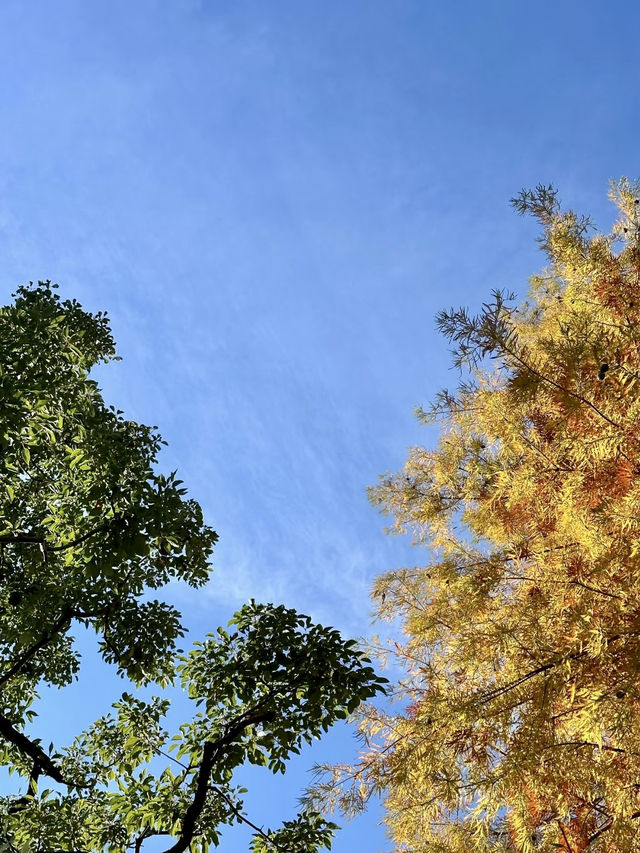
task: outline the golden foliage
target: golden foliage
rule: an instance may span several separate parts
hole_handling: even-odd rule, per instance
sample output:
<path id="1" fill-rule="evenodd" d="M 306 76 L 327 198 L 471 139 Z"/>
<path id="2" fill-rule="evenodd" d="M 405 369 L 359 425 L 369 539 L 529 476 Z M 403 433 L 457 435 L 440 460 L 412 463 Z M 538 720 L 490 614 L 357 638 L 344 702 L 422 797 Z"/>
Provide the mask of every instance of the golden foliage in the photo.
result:
<path id="1" fill-rule="evenodd" d="M 383 478 L 370 496 L 391 518 L 394 532 L 409 532 L 430 550 L 428 566 L 392 571 L 378 579 L 373 595 L 380 618 L 402 621 L 403 637 L 390 652 L 406 674 L 398 686 L 398 711 L 394 714 L 366 707 L 361 722 L 364 751 L 357 767 L 335 767 L 316 792 L 349 812 L 362 807 L 371 793 L 383 792 L 390 834 L 398 850 L 461 853 L 469 851 L 549 851 L 621 853 L 640 849 L 640 271 L 639 186 L 622 179 L 611 190 L 621 215 L 610 235 L 596 234 L 588 220 L 560 210 L 553 189 L 540 187 L 513 200 L 517 209 L 539 218 L 550 268 L 532 280 L 528 300 L 516 308 L 502 292 L 474 318 L 463 310 L 444 312 L 437 318 L 441 330 L 456 346 L 456 362 L 467 374 L 457 393 L 442 392 L 422 419 L 442 422 L 438 449 L 413 448 L 402 471 Z"/>

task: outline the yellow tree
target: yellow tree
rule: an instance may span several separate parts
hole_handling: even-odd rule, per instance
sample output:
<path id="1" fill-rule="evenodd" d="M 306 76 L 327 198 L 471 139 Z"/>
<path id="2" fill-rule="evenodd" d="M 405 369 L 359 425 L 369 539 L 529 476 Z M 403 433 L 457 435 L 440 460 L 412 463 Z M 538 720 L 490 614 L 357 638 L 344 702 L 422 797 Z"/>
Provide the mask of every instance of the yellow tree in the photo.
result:
<path id="1" fill-rule="evenodd" d="M 465 309 L 442 312 L 437 326 L 455 345 L 455 360 L 464 377 L 456 393 L 442 392 L 421 419 L 442 423 L 437 449 L 413 448 L 402 471 L 384 478 L 371 492 L 372 501 L 393 518 L 392 531 L 410 534 L 429 549 L 429 565 L 392 571 L 378 579 L 373 595 L 380 618 L 402 621 L 403 635 L 392 651 L 406 674 L 398 686 L 399 710 L 394 714 L 366 707 L 360 726 L 365 746 L 357 767 L 335 767 L 316 792 L 347 811 L 361 808 L 372 791 L 384 794 L 387 825 L 396 848 L 417 853 L 484 851 L 640 851 L 640 231 L 638 217 L 640 186 L 623 179 L 611 188 L 621 216 L 610 234 L 596 233 L 588 219 L 561 210 L 551 186 L 520 194 L 513 206 L 538 218 L 549 268 L 532 279 L 528 299 L 518 308 L 501 292 L 473 318 Z"/>

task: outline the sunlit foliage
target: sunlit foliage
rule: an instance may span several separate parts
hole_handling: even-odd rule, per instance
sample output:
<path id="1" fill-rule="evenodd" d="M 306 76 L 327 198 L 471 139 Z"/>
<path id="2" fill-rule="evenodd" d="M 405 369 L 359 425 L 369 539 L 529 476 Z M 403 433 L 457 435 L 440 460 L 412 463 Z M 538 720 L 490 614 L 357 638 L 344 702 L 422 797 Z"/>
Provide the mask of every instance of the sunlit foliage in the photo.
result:
<path id="1" fill-rule="evenodd" d="M 153 849 L 203 851 L 218 843 L 221 826 L 241 821 L 254 827 L 254 851 L 287 850 L 309 853 L 330 845 L 335 825 L 307 809 L 272 832 L 253 824 L 243 809 L 243 790 L 233 781 L 234 770 L 247 763 L 284 773 L 287 758 L 381 689 L 381 682 L 354 643 L 287 608 L 249 603 L 236 614 L 227 630 L 219 629 L 185 653 L 176 647 L 184 632 L 177 609 L 153 596 L 156 590 L 174 579 L 201 588 L 211 576 L 209 558 L 217 537 L 176 476 L 158 473 L 159 434 L 106 406 L 89 372 L 94 365 L 114 358 L 114 345 L 105 315 L 85 313 L 77 302 L 61 301 L 49 283 L 19 289 L 14 303 L 0 309 L 0 764 L 10 771 L 12 787 L 0 797 L 0 850 L 15 853 L 141 850 L 148 839 L 162 835 Z M 95 630 L 100 654 L 126 681 L 128 687 L 114 707 L 68 745 L 42 743 L 32 731 L 39 686 L 64 687 L 82 674 L 73 635 L 79 625 Z M 193 716 L 169 734 L 167 686 L 181 686 L 193 704 Z M 156 699 L 135 689 L 149 686 L 162 691 Z M 55 721 L 43 719 L 41 729 L 55 732 Z"/>
<path id="2" fill-rule="evenodd" d="M 640 846 L 640 187 L 623 179 L 611 188 L 620 215 L 610 235 L 596 232 L 589 220 L 562 210 L 552 187 L 539 187 L 514 199 L 516 209 L 539 219 L 548 268 L 533 279 L 527 300 L 518 308 L 508 294 L 496 293 L 475 317 L 463 309 L 441 312 L 437 326 L 452 343 L 463 381 L 455 393 L 443 392 L 419 418 L 442 425 L 437 449 L 413 448 L 401 472 L 383 478 L 370 496 L 391 517 L 393 532 L 410 534 L 430 552 L 426 566 L 393 570 L 378 579 L 373 595 L 380 618 L 401 621 L 404 634 L 390 651 L 407 676 L 400 682 L 395 713 L 366 708 L 360 727 L 365 746 L 359 766 L 334 768 L 315 793 L 349 811 L 360 809 L 373 791 L 384 794 L 388 827 L 396 848 L 417 853 L 467 853 L 471 851 L 547 851 L 628 853 Z"/>

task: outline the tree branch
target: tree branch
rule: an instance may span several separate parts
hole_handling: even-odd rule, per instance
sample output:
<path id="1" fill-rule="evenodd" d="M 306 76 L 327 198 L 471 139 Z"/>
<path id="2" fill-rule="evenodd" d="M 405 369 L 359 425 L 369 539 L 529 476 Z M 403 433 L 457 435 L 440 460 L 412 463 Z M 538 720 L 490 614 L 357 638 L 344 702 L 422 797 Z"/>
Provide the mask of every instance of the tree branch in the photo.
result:
<path id="1" fill-rule="evenodd" d="M 37 762 L 34 763 L 29 779 L 26 794 L 15 801 L 9 806 L 8 811 L 9 814 L 13 814 L 22 810 L 28 806 L 29 800 L 36 796 L 37 792 L 37 782 L 41 772 L 41 768 Z"/>
<path id="2" fill-rule="evenodd" d="M 570 844 L 565 832 L 562 822 L 558 819 L 557 823 L 559 827 L 563 837 L 566 847 L 567 853 L 573 853 L 573 849 Z"/>
<path id="3" fill-rule="evenodd" d="M 70 623 L 72 618 L 81 619 L 89 619 L 107 615 L 113 611 L 115 605 L 111 605 L 90 611 L 84 611 L 71 607 L 67 607 L 49 629 L 42 634 L 39 640 L 26 650 L 6 672 L 0 675 L 0 687 L 20 672 L 23 666 L 27 663 L 63 629 L 66 623 Z"/>
<path id="4" fill-rule="evenodd" d="M 74 787 L 73 783 L 66 779 L 63 775 L 60 769 L 38 744 L 28 738 L 22 733 L 15 728 L 8 718 L 0 713 L 0 736 L 14 745 L 25 755 L 31 758 L 34 762 L 44 773 L 55 781 L 69 787 Z"/>
<path id="5" fill-rule="evenodd" d="M 587 656 L 587 650 L 562 656 L 543 664 L 511 682 L 480 694 L 477 698 L 471 701 L 490 702 L 521 685 L 534 677 L 550 670 L 568 661 L 577 661 Z M 612 643 L 616 642 L 622 638 L 623 634 L 617 634 L 607 638 L 608 643 Z"/>
<path id="6" fill-rule="evenodd" d="M 611 419 L 593 403 L 578 393 L 573 391 L 540 372 L 530 364 L 504 342 L 499 343 L 504 352 L 505 352 L 521 364 L 523 368 L 542 381 L 547 383 L 581 403 L 589 407 L 599 416 L 611 425 L 618 429 L 622 428 L 621 424 Z"/>
<path id="7" fill-rule="evenodd" d="M 134 845 L 134 849 L 135 853 L 140 853 L 144 841 L 151 837 L 169 835 L 169 831 L 157 830 L 147 827 L 146 827 L 136 839 Z"/>
<path id="8" fill-rule="evenodd" d="M 276 844 L 263 829 L 259 827 L 246 817 L 235 805 L 229 796 L 217 786 L 210 786 L 210 790 L 225 801 L 238 820 L 252 828 L 256 833 L 266 841 L 275 849 L 286 853 L 285 849 Z"/>
<path id="9" fill-rule="evenodd" d="M 66 608 L 50 628 L 41 635 L 40 639 L 24 652 L 12 666 L 0 676 L 0 687 L 21 671 L 23 666 L 29 661 L 60 632 L 67 622 L 69 622 L 74 614 L 73 608 Z"/>
<path id="10" fill-rule="evenodd" d="M 41 546 L 46 553 L 53 553 L 67 550 L 81 544 L 98 533 L 105 532 L 109 529 L 109 525 L 105 523 L 71 541 L 54 546 L 48 544 L 45 538 L 28 534 L 17 534 L 0 537 L 0 546 L 15 544 L 35 544 Z"/>
<path id="11" fill-rule="evenodd" d="M 229 726 L 224 735 L 214 741 L 208 741 L 204 742 L 202 758 L 197 775 L 196 786 L 192 801 L 185 813 L 182 823 L 180 834 L 176 843 L 164 853 L 183 853 L 190 845 L 196 833 L 196 823 L 205 805 L 207 794 L 210 788 L 209 781 L 217 760 L 245 729 L 252 725 L 270 721 L 274 719 L 274 712 L 265 710 L 259 707 L 250 710 L 238 718 L 236 722 Z"/>

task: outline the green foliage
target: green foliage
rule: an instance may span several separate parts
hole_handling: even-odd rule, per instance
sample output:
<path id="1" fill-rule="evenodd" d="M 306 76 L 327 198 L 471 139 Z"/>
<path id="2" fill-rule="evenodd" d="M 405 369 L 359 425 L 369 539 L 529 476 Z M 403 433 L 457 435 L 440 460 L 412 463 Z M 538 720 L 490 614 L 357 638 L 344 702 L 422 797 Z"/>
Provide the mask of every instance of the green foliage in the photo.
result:
<path id="1" fill-rule="evenodd" d="M 0 311 L 0 763 L 18 777 L 16 792 L 0 798 L 0 841 L 7 850 L 31 853 L 54 850 L 139 851 L 147 837 L 167 835 L 167 851 L 202 850 L 218 843 L 221 825 L 248 820 L 243 809 L 242 790 L 232 784 L 234 770 L 248 762 L 282 773 L 289 756 L 383 688 L 382 683 L 354 643 L 286 608 L 249 603 L 236 614 L 227 631 L 220 629 L 185 655 L 176 646 L 184 632 L 177 609 L 148 595 L 175 578 L 199 588 L 210 576 L 209 558 L 217 537 L 175 475 L 157 473 L 157 458 L 162 442 L 156 430 L 125 419 L 123 413 L 105 405 L 89 369 L 115 358 L 115 349 L 105 314 L 87 314 L 76 301 L 61 301 L 49 282 L 18 289 L 15 302 Z M 164 726 L 170 700 L 165 696 L 144 701 L 126 691 L 110 712 L 77 736 L 70 746 L 44 746 L 28 734 L 39 684 L 66 686 L 79 675 L 80 660 L 71 633 L 77 623 L 94 629 L 103 659 L 134 687 L 155 684 L 163 689 L 179 681 L 197 709 L 172 737 Z M 334 826 L 310 811 L 272 832 L 257 831 L 253 850 L 313 851 L 329 845 Z"/>
<path id="2" fill-rule="evenodd" d="M 305 814 L 304 818 L 299 817 L 292 821 L 285 821 L 281 829 L 275 832 L 271 831 L 255 836 L 251 847 L 252 853 L 267 853 L 275 847 L 280 850 L 295 851 L 299 853 L 313 853 L 321 848 L 331 849 L 334 832 L 339 826 L 326 820 L 317 813 L 310 811 Z"/>

